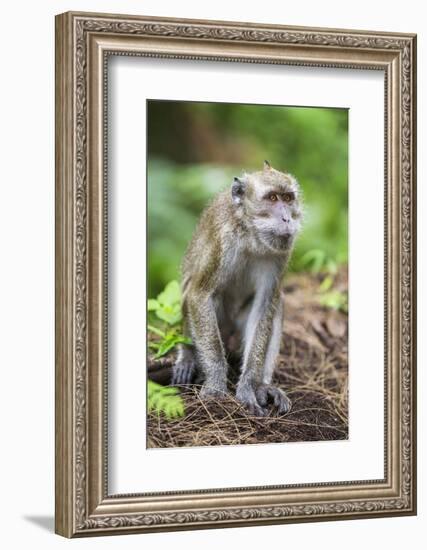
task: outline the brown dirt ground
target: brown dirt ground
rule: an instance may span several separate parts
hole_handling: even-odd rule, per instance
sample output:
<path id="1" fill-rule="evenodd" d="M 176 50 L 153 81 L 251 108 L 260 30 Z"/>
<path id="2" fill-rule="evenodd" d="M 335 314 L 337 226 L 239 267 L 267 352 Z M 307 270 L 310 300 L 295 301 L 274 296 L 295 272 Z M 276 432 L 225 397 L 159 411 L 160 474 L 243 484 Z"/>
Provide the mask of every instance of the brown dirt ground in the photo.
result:
<path id="1" fill-rule="evenodd" d="M 186 412 L 185 417 L 169 421 L 162 415 L 150 413 L 147 419 L 147 444 L 149 448 L 247 444 L 262 443 L 331 440 L 348 439 L 348 369 L 347 346 L 348 314 L 321 306 L 318 300 L 321 275 L 299 274 L 287 277 L 283 289 L 285 300 L 285 317 L 281 352 L 273 382 L 286 391 L 292 402 L 292 410 L 280 418 L 270 411 L 268 416 L 262 418 L 251 416 L 234 398 L 232 394 L 223 400 L 202 401 L 198 395 L 198 386 L 192 386 L 182 391 Z M 168 382 L 174 358 L 170 356 L 158 361 L 149 361 L 149 377 L 164 383 Z M 343 268 L 335 279 L 334 288 L 341 291 L 347 291 L 347 270 Z"/>

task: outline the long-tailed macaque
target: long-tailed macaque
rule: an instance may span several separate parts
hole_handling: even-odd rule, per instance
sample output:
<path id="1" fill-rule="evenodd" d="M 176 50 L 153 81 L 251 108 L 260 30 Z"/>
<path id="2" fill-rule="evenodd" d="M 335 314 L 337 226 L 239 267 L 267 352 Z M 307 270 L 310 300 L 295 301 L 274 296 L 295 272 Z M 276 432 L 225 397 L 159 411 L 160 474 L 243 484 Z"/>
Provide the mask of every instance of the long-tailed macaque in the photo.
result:
<path id="1" fill-rule="evenodd" d="M 279 414 L 287 413 L 291 405 L 289 398 L 282 390 L 271 384 L 282 337 L 283 309 L 280 285 L 297 234 L 301 225 L 302 209 L 299 185 L 293 176 L 274 169 L 265 160 L 263 170 L 235 177 L 230 189 L 221 192 L 203 212 L 183 261 L 182 278 L 184 329 L 194 344 L 181 346 L 173 372 L 172 384 L 191 384 L 197 371 L 202 375 L 201 397 L 224 395 L 227 391 L 227 344 L 231 334 L 237 335 L 241 353 L 240 373 L 235 396 L 253 415 L 266 415 L 270 402 Z"/>

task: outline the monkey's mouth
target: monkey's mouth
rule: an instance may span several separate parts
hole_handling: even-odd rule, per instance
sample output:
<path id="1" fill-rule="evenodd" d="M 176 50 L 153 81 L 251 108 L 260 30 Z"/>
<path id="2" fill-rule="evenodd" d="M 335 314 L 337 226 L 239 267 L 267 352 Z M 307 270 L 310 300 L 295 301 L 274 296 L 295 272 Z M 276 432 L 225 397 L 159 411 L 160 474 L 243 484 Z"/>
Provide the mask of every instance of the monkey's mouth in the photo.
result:
<path id="1" fill-rule="evenodd" d="M 277 238 L 282 242 L 285 244 L 288 244 L 291 240 L 293 238 L 293 234 L 290 232 L 286 232 L 288 233 L 285 233 L 277 235 Z"/>
<path id="2" fill-rule="evenodd" d="M 289 240 L 293 238 L 296 232 L 294 228 L 289 226 L 290 225 L 286 225 L 281 227 L 277 230 L 271 232 L 273 236 L 273 237 L 277 237 L 284 240 Z"/>
<path id="3" fill-rule="evenodd" d="M 276 233 L 278 232 L 271 232 L 264 236 L 270 246 L 276 249 L 285 249 L 291 246 L 294 235 L 294 233 L 290 231 L 284 232 Z"/>

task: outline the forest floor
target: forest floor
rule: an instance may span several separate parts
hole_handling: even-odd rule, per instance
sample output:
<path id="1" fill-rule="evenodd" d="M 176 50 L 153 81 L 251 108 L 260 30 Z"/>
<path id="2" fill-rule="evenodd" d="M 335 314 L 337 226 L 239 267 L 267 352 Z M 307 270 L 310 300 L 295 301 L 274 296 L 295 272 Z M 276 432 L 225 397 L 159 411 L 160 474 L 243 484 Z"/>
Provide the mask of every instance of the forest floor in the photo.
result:
<path id="1" fill-rule="evenodd" d="M 343 267 L 334 278 L 331 288 L 322 293 L 321 284 L 325 276 L 301 273 L 288 275 L 282 288 L 285 298 L 285 313 L 282 343 L 279 362 L 274 374 L 273 383 L 285 390 L 292 402 L 292 409 L 284 416 L 276 416 L 272 409 L 266 417 L 254 417 L 245 410 L 232 394 L 221 400 L 200 400 L 197 386 L 191 386 L 181 391 L 185 406 L 185 417 L 170 420 L 154 412 L 147 414 L 147 444 L 148 448 L 225 445 L 348 439 L 348 314 L 325 304 L 325 297 L 347 296 L 347 269 Z M 170 357 L 157 364 L 165 372 L 169 369 L 174 357 Z M 149 370 L 149 375 L 157 366 L 152 361 Z"/>

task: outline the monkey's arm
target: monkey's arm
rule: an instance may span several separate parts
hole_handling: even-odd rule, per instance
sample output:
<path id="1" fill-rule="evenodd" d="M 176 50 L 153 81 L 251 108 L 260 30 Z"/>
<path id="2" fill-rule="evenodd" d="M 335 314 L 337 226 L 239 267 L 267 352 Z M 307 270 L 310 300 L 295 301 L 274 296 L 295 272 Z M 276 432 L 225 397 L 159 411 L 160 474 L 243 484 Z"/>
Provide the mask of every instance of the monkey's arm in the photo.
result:
<path id="1" fill-rule="evenodd" d="M 189 292 L 190 296 L 187 301 L 187 319 L 193 341 L 196 351 L 198 363 L 202 369 L 205 376 L 205 380 L 201 392 L 201 396 L 212 395 L 219 395 L 227 392 L 227 362 L 225 356 L 225 352 L 218 325 L 216 309 L 213 297 L 208 291 Z"/>
<path id="2" fill-rule="evenodd" d="M 290 407 L 290 402 L 285 393 L 270 384 L 271 379 L 280 346 L 283 306 L 280 296 L 280 291 L 278 285 L 273 288 L 263 288 L 256 295 L 253 306 L 248 318 L 245 333 L 245 346 L 242 370 L 236 393 L 236 397 L 249 408 L 252 413 L 258 415 L 265 415 L 268 401 L 272 400 L 279 413 L 287 412 Z"/>

